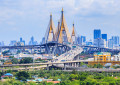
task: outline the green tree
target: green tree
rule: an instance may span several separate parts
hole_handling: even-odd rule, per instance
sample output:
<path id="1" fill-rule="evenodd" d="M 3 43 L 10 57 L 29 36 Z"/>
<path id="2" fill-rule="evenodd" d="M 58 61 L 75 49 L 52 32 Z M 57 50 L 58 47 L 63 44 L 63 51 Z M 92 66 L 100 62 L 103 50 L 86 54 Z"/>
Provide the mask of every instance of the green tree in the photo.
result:
<path id="1" fill-rule="evenodd" d="M 78 74 L 76 70 L 74 69 L 72 72 L 72 74 Z"/>
<path id="2" fill-rule="evenodd" d="M 69 78 L 71 80 L 73 80 L 78 79 L 78 75 L 76 74 L 71 74 Z"/>
<path id="3" fill-rule="evenodd" d="M 1 76 L 5 73 L 1 72 L 0 72 L 0 78 L 1 80 Z"/>
<path id="4" fill-rule="evenodd" d="M 83 81 L 88 77 L 85 75 L 79 75 L 78 78 L 79 80 Z"/>
<path id="5" fill-rule="evenodd" d="M 94 75 L 94 79 L 103 79 L 104 77 L 104 75 L 99 73 L 95 74 L 97 75 Z"/>
<path id="6" fill-rule="evenodd" d="M 80 85 L 86 85 L 86 82 L 84 81 L 80 81 Z"/>
<path id="7" fill-rule="evenodd" d="M 80 81 L 79 80 L 75 80 L 71 82 L 70 85 L 80 85 Z M 67 84 L 66 83 L 66 85 L 67 85 Z"/>
<path id="8" fill-rule="evenodd" d="M 38 85 L 34 82 L 29 82 L 29 85 Z"/>
<path id="9" fill-rule="evenodd" d="M 102 66 L 99 62 L 98 64 L 94 64 L 93 68 L 103 68 L 103 64 Z"/>
<path id="10" fill-rule="evenodd" d="M 120 80 L 119 78 L 116 82 L 117 85 L 120 85 Z"/>
<path id="11" fill-rule="evenodd" d="M 27 80 L 30 76 L 30 74 L 29 73 L 24 71 L 21 71 L 17 73 L 16 76 L 18 80 L 21 80 L 26 81 L 26 78 Z"/>
<path id="12" fill-rule="evenodd" d="M 43 70 L 40 70 L 39 73 L 39 75 L 37 76 L 41 77 L 45 77 L 45 74 Z"/>
<path id="13" fill-rule="evenodd" d="M 6 72 L 8 73 L 12 73 L 12 70 L 7 70 Z"/>
<path id="14" fill-rule="evenodd" d="M 11 58 L 11 59 L 15 57 L 13 56 L 8 57 Z"/>
<path id="15" fill-rule="evenodd" d="M 33 59 L 30 57 L 25 57 L 27 58 L 23 58 L 20 60 L 20 64 L 31 63 L 33 62 Z"/>
<path id="16" fill-rule="evenodd" d="M 85 63 L 81 62 L 80 65 L 80 66 L 87 65 Z"/>
<path id="17" fill-rule="evenodd" d="M 109 82 L 100 82 L 100 85 L 109 85 Z"/>
<path id="18" fill-rule="evenodd" d="M 12 64 L 18 64 L 18 59 L 16 58 L 12 58 L 11 60 Z"/>
<path id="19" fill-rule="evenodd" d="M 116 85 L 116 82 L 115 81 L 111 81 L 110 80 L 109 85 Z"/>

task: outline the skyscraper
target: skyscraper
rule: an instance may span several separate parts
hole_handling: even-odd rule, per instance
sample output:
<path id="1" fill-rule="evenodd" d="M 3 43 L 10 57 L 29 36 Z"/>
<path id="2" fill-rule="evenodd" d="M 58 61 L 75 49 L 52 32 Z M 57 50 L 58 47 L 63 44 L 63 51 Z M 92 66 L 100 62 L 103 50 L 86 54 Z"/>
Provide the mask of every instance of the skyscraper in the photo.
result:
<path id="1" fill-rule="evenodd" d="M 20 42 L 22 42 L 22 37 L 20 37 Z"/>
<path id="2" fill-rule="evenodd" d="M 2 41 L 1 43 L 0 41 L 0 46 L 4 46 L 4 41 Z"/>
<path id="3" fill-rule="evenodd" d="M 37 41 L 34 41 L 34 37 L 32 36 L 29 42 L 29 45 L 37 45 L 38 44 Z"/>
<path id="4" fill-rule="evenodd" d="M 10 45 L 9 43 L 10 46 L 14 46 L 17 41 L 15 40 L 10 41 Z"/>
<path id="5" fill-rule="evenodd" d="M 86 36 L 81 36 L 81 41 L 83 44 L 86 40 Z"/>
<path id="6" fill-rule="evenodd" d="M 107 42 L 107 34 L 102 34 L 102 39 L 105 39 Z"/>
<path id="7" fill-rule="evenodd" d="M 101 38 L 101 30 L 99 29 L 94 29 L 94 39 Z"/>
<path id="8" fill-rule="evenodd" d="M 25 46 L 25 40 L 22 39 L 22 37 L 20 37 L 20 43 L 23 43 Z"/>
<path id="9" fill-rule="evenodd" d="M 119 44 L 119 36 L 112 36 L 113 44 L 113 46 L 118 46 Z"/>
<path id="10" fill-rule="evenodd" d="M 42 40 L 41 44 L 45 44 L 45 37 L 43 37 Z"/>
<path id="11" fill-rule="evenodd" d="M 79 35 L 77 38 L 77 44 L 81 45 L 79 44 L 81 44 L 81 39 Z"/>
<path id="12" fill-rule="evenodd" d="M 113 41 L 114 40 L 110 39 L 108 41 L 108 48 L 113 49 Z"/>
<path id="13" fill-rule="evenodd" d="M 93 44 L 92 40 L 88 40 L 90 41 L 86 41 L 86 45 L 88 46 L 92 46 Z"/>
<path id="14" fill-rule="evenodd" d="M 84 45 L 86 41 L 86 36 L 78 36 L 77 39 L 77 44 L 82 45 Z"/>
<path id="15" fill-rule="evenodd" d="M 103 47 L 101 48 L 106 48 L 106 43 L 105 39 L 99 38 L 95 39 L 94 40 L 94 46 L 97 47 L 101 47 L 99 48 Z"/>

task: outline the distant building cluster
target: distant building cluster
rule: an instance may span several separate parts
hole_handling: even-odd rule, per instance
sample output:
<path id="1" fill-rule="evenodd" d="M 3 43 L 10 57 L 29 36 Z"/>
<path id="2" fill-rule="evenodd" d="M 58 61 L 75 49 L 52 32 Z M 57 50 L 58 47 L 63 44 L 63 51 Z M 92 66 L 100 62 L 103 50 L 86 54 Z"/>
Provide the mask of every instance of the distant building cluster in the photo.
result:
<path id="1" fill-rule="evenodd" d="M 98 47 L 103 48 L 118 49 L 120 48 L 119 41 L 119 36 L 112 36 L 109 40 L 107 34 L 102 34 L 100 29 L 94 29 L 93 34 L 93 40 L 89 40 L 89 41 L 86 40 L 86 36 L 81 35 L 75 36 L 74 43 L 75 44 L 83 45 L 90 46 Z M 21 39 L 23 38 L 21 36 L 19 41 L 15 40 L 11 40 L 9 46 L 17 46 L 32 45 L 38 45 L 39 44 L 36 40 L 35 42 L 33 35 L 30 39 L 31 40 L 27 43 L 29 44 L 26 44 L 25 40 Z M 43 37 L 41 42 L 39 43 L 42 44 L 46 43 L 45 42 L 45 37 Z M 0 45 L 0 46 L 4 46 L 5 45 L 3 40 L 2 42 L 1 40 Z"/>
<path id="2" fill-rule="evenodd" d="M 82 36 L 81 34 L 81 36 L 77 36 L 76 40 L 76 44 L 90 46 L 98 47 L 103 48 L 117 49 L 119 49 L 120 45 L 119 44 L 119 36 L 112 36 L 109 40 L 107 34 L 102 34 L 100 29 L 94 29 L 93 34 L 93 40 L 89 40 L 89 41 L 86 40 L 86 36 Z"/>
<path id="3" fill-rule="evenodd" d="M 107 34 L 101 34 L 101 30 L 99 29 L 95 29 L 94 32 L 94 46 L 97 47 L 107 48 L 114 49 L 119 49 L 119 36 L 112 36 L 111 39 L 107 39 Z"/>
<path id="4" fill-rule="evenodd" d="M 33 36 L 32 36 L 28 44 L 26 44 L 25 40 L 22 39 L 22 36 L 19 41 L 15 40 L 10 41 L 9 47 L 10 46 L 18 46 L 31 45 L 37 45 L 38 44 L 37 41 L 35 41 Z"/>
<path id="5" fill-rule="evenodd" d="M 4 46 L 4 41 L 2 41 L 1 43 L 0 41 L 0 46 Z"/>
<path id="6" fill-rule="evenodd" d="M 105 34 L 101 33 L 101 30 L 99 29 L 94 29 L 93 36 L 93 40 L 86 40 L 86 36 L 80 35 L 77 36 L 76 33 L 77 35 L 74 24 L 73 22 L 72 31 L 71 35 L 69 32 L 69 29 L 68 29 L 64 15 L 64 13 L 63 8 L 62 8 L 60 21 L 58 21 L 58 25 L 57 29 L 55 28 L 52 17 L 52 14 L 50 14 L 50 19 L 49 24 L 44 37 L 43 36 L 41 43 L 39 44 L 43 44 L 51 42 L 56 42 L 65 44 L 66 43 L 77 44 L 81 46 L 85 45 L 86 46 L 92 46 L 102 48 L 118 49 L 119 49 L 120 45 L 119 44 L 119 36 L 113 36 L 109 39 L 108 40 L 107 34 Z M 38 45 L 38 42 L 34 40 L 34 39 L 33 35 L 30 39 L 29 43 L 27 45 L 25 41 L 25 40 L 22 39 L 22 36 L 19 41 L 14 40 L 10 41 L 9 47 L 10 46 L 17 46 L 32 45 Z M 0 46 L 4 46 L 4 42 L 2 42 L 4 41 L 0 42 Z"/>
<path id="7" fill-rule="evenodd" d="M 38 44 L 37 41 L 34 41 L 34 37 L 32 36 L 29 42 L 29 45 L 37 45 Z"/>

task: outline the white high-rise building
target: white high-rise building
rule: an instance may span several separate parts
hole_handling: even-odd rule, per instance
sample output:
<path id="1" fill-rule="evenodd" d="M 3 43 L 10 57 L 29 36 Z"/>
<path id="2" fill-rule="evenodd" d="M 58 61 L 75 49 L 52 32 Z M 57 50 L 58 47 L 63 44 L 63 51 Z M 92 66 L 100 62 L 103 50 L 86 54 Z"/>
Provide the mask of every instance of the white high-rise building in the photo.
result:
<path id="1" fill-rule="evenodd" d="M 98 39 L 94 39 L 94 45 L 95 47 L 106 48 L 106 40 L 101 38 L 96 38 Z"/>
<path id="2" fill-rule="evenodd" d="M 108 48 L 113 49 L 113 41 L 114 40 L 110 39 L 108 41 Z"/>

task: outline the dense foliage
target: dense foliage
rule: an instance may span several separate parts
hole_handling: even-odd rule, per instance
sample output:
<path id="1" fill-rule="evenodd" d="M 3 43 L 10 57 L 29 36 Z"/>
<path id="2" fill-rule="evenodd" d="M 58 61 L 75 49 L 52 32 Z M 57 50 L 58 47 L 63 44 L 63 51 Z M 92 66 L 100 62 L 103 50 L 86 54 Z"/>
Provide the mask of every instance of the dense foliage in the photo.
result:
<path id="1" fill-rule="evenodd" d="M 22 58 L 19 63 L 21 64 L 25 63 L 24 64 L 28 63 L 32 63 L 33 61 L 34 60 L 30 57 L 25 57 L 27 58 Z"/>
<path id="2" fill-rule="evenodd" d="M 11 60 L 12 64 L 18 64 L 19 63 L 17 58 L 12 58 Z"/>
<path id="3" fill-rule="evenodd" d="M 78 72 L 74 70 L 71 72 L 60 71 L 50 70 L 51 71 L 43 70 L 37 70 L 39 71 L 35 70 L 37 71 L 26 71 L 28 72 L 24 71 L 14 72 L 9 71 L 9 72 L 14 73 L 15 77 L 17 77 L 17 80 L 13 79 L 9 79 L 9 80 L 4 82 L 0 82 L 0 85 L 54 85 L 53 83 L 41 82 L 36 83 L 34 82 L 26 82 L 26 79 L 34 79 L 31 77 L 35 75 L 42 78 L 54 79 L 52 80 L 58 81 L 56 80 L 61 79 L 61 82 L 58 84 L 54 84 L 57 85 L 120 85 L 120 73 L 108 73 L 104 72 L 100 73 L 96 72 Z M 21 80 L 22 80 L 22 82 L 18 81 Z"/>
<path id="4" fill-rule="evenodd" d="M 16 76 L 18 80 L 26 81 L 26 78 L 27 80 L 30 76 L 29 73 L 24 71 L 21 71 L 17 73 Z"/>

